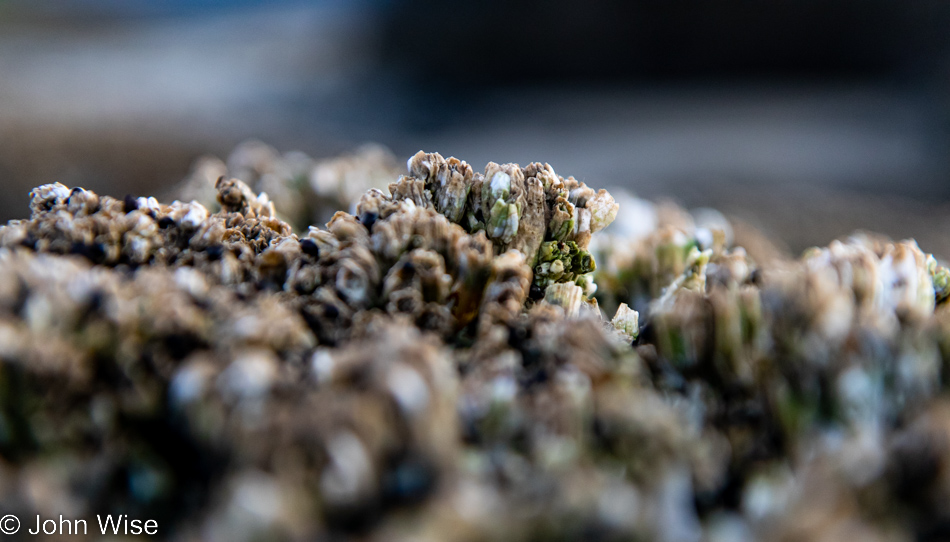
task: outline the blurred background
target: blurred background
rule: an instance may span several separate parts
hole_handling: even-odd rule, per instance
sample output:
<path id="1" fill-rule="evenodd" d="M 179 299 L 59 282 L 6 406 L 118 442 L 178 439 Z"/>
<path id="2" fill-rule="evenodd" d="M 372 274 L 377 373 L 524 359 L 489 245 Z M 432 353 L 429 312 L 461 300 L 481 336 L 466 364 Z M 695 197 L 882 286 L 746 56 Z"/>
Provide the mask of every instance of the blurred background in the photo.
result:
<path id="1" fill-rule="evenodd" d="M 0 220 L 28 216 L 28 190 L 54 180 L 117 196 L 162 193 L 185 176 L 194 160 L 206 152 L 223 157 L 247 137 L 319 157 L 347 151 L 368 140 L 383 143 L 403 159 L 420 149 L 458 156 L 480 169 L 488 161 L 548 161 L 563 175 L 571 174 L 596 187 L 623 186 L 646 198 L 669 198 L 688 207 L 714 207 L 763 230 L 795 252 L 865 227 L 897 238 L 916 237 L 925 250 L 950 255 L 950 2 L 933 0 L 610 0 L 606 1 L 528 0 L 437 2 L 433 0 L 320 1 L 206 0 L 0 0 Z"/>

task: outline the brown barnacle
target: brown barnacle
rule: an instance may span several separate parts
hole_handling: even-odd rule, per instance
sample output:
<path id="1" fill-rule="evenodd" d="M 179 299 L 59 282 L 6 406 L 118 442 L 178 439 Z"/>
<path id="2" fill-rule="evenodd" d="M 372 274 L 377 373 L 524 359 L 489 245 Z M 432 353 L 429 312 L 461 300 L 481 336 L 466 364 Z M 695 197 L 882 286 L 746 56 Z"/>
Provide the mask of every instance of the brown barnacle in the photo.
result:
<path id="1" fill-rule="evenodd" d="M 435 333 L 440 336 L 448 336 L 457 329 L 456 321 L 449 307 L 442 303 L 432 302 L 427 302 L 417 314 L 415 320 L 415 325 L 425 331 L 430 331 Z"/>
<path id="2" fill-rule="evenodd" d="M 63 207 L 70 195 L 70 191 L 68 187 L 58 182 L 55 183 L 42 185 L 35 188 L 30 192 L 30 209 L 34 215 L 44 212 L 51 211 L 58 207 Z"/>
<path id="3" fill-rule="evenodd" d="M 437 220 L 436 216 L 441 216 L 434 213 L 428 214 L 421 212 L 412 202 L 406 202 L 405 206 L 401 207 L 400 211 L 392 214 L 384 220 L 377 221 L 372 228 L 371 243 L 374 252 L 386 261 L 393 262 L 399 258 L 404 252 L 410 248 L 410 243 L 420 243 L 426 241 L 416 233 L 416 229 L 421 227 L 422 221 Z"/>
<path id="4" fill-rule="evenodd" d="M 336 260 L 323 272 L 328 278 L 327 282 L 334 284 L 339 295 L 355 308 L 367 308 L 373 303 L 377 286 L 380 281 L 380 267 L 373 254 L 365 245 L 354 244 L 343 247 L 333 259 Z"/>
<path id="5" fill-rule="evenodd" d="M 447 166 L 444 170 L 440 170 L 436 178 L 435 193 L 436 209 L 454 223 L 459 223 L 462 219 L 468 198 L 473 185 L 474 172 L 466 162 L 450 157 L 447 161 Z"/>
<path id="6" fill-rule="evenodd" d="M 216 218 L 212 218 L 201 223 L 194 232 L 189 239 L 189 248 L 195 251 L 201 251 L 208 252 L 210 249 L 209 258 L 213 259 L 217 258 L 222 247 L 224 236 L 226 229 L 222 221 Z"/>
<path id="7" fill-rule="evenodd" d="M 418 207 L 423 208 L 434 208 L 432 200 L 432 193 L 426 189 L 426 185 L 425 181 L 408 176 L 401 176 L 398 181 L 389 185 L 390 192 L 394 201 L 398 201 L 409 200 Z"/>
<path id="8" fill-rule="evenodd" d="M 677 286 L 683 289 L 700 292 L 704 292 L 706 288 L 706 270 L 711 254 L 710 250 L 701 251 L 697 248 L 693 247 L 687 256 L 686 261 L 687 267 L 682 278 L 683 279 Z"/>
<path id="9" fill-rule="evenodd" d="M 269 199 L 266 193 L 262 192 L 256 196 L 247 184 L 237 179 L 220 177 L 214 186 L 218 192 L 217 199 L 225 212 L 234 212 L 243 214 L 246 218 L 269 217 L 276 217 L 276 212 L 273 204 Z"/>
<path id="10" fill-rule="evenodd" d="M 307 234 L 300 242 L 307 241 L 315 246 L 318 253 L 323 253 L 335 250 L 340 246 L 340 242 L 334 234 L 326 230 L 322 230 L 316 226 L 310 226 Z"/>
<path id="11" fill-rule="evenodd" d="M 254 202 L 252 207 L 256 215 L 266 221 L 279 221 L 276 216 L 276 210 L 274 204 L 270 199 L 266 192 L 260 192 Z M 289 225 L 285 227 L 290 231 Z"/>
<path id="12" fill-rule="evenodd" d="M 485 176 L 480 172 L 475 172 L 473 176 L 467 203 L 460 223 L 468 232 L 473 233 L 485 230 L 485 217 L 482 210 L 482 188 L 485 182 Z"/>
<path id="13" fill-rule="evenodd" d="M 419 315 L 424 308 L 425 303 L 422 297 L 422 292 L 417 289 L 408 287 L 398 289 L 388 292 L 385 296 L 386 303 L 385 308 L 389 314 L 408 314 L 414 316 Z"/>
<path id="14" fill-rule="evenodd" d="M 878 255 L 861 241 L 852 239 L 844 242 L 837 239 L 824 248 L 813 248 L 803 253 L 802 260 L 809 274 L 826 276 L 839 287 L 853 294 L 856 306 L 869 308 L 875 305 L 883 293 Z"/>
<path id="15" fill-rule="evenodd" d="M 529 266 L 534 267 L 538 260 L 538 253 L 541 243 L 545 240 L 546 224 L 545 218 L 547 209 L 544 190 L 541 182 L 535 177 L 529 177 L 525 179 L 525 189 L 526 189 L 524 206 L 519 221 L 519 228 L 516 236 L 510 243 L 509 247 L 520 251 L 526 256 L 526 261 Z"/>
<path id="16" fill-rule="evenodd" d="M 316 335 L 320 343 L 327 344 L 336 344 L 348 337 L 351 331 L 349 327 L 356 312 L 338 295 L 334 286 L 325 284 L 316 288 L 311 295 L 298 297 L 295 301 L 303 318 Z"/>
<path id="17" fill-rule="evenodd" d="M 397 290 L 412 289 L 420 293 L 419 299 L 426 302 L 432 302 L 443 303 L 448 296 L 452 285 L 452 277 L 446 273 L 443 257 L 435 251 L 423 249 L 415 249 L 405 254 L 390 270 L 383 282 L 383 297 L 388 298 Z"/>
<path id="18" fill-rule="evenodd" d="M 526 265 L 524 255 L 516 250 L 510 250 L 492 259 L 491 266 L 491 275 L 482 302 L 482 326 L 509 321 L 517 316 L 521 311 L 528 294 L 532 277 L 531 268 Z"/>
<path id="19" fill-rule="evenodd" d="M 521 214 L 525 204 L 525 179 L 521 168 L 516 164 L 505 164 L 501 165 L 491 162 L 485 167 L 484 180 L 481 186 L 481 210 L 485 226 L 485 230 L 491 240 L 500 242 L 501 246 L 496 247 L 496 251 L 500 251 L 513 240 L 519 230 Z"/>
<path id="20" fill-rule="evenodd" d="M 426 153 L 420 150 L 407 161 L 407 168 L 409 175 L 415 178 L 430 182 L 438 177 L 442 170 L 447 169 L 447 165 L 445 159 L 438 153 Z"/>
<path id="21" fill-rule="evenodd" d="M 279 288 L 282 287 L 286 279 L 289 265 L 289 261 L 292 261 L 292 257 L 287 251 L 283 251 L 276 247 L 272 247 L 265 250 L 256 257 L 255 266 L 259 279 L 275 285 Z"/>
<path id="22" fill-rule="evenodd" d="M 418 208 L 407 202 L 399 211 L 375 223 L 372 230 L 372 249 L 379 259 L 383 268 L 391 268 L 391 277 L 401 276 L 403 265 L 413 260 L 405 255 L 421 249 L 421 254 L 431 253 L 442 258 L 443 273 L 452 279 L 447 301 L 459 325 L 464 326 L 477 315 L 486 283 L 491 273 L 492 245 L 482 232 L 472 235 L 467 233 L 458 225 L 452 223 L 444 216 L 432 210 Z M 445 293 L 439 286 L 440 297 Z"/>
<path id="23" fill-rule="evenodd" d="M 405 252 L 413 234 L 416 213 L 412 210 L 392 215 L 386 220 L 377 221 L 372 228 L 371 245 L 373 250 L 383 261 L 394 262 Z"/>
<path id="24" fill-rule="evenodd" d="M 594 396 L 594 411 L 604 452 L 613 454 L 626 465 L 625 474 L 629 479 L 642 482 L 653 481 L 650 485 L 657 486 L 657 482 L 669 474 L 672 466 L 681 461 L 693 450 L 697 440 L 690 433 L 689 424 L 682 412 L 663 399 L 660 394 L 650 388 L 640 388 L 634 393 L 617 382 L 608 382 Z"/>
<path id="25" fill-rule="evenodd" d="M 125 232 L 123 236 L 123 253 L 134 263 L 141 264 L 147 262 L 151 257 L 152 253 L 162 242 L 157 223 L 152 217 L 141 211 L 136 210 L 125 215 L 122 220 L 125 224 Z"/>
<path id="26" fill-rule="evenodd" d="M 360 222 L 368 229 L 372 229 L 377 220 L 386 218 L 399 209 L 400 205 L 394 202 L 391 197 L 386 195 L 380 190 L 375 188 L 365 192 L 360 199 L 356 209 L 356 216 Z"/>
<path id="27" fill-rule="evenodd" d="M 342 243 L 349 243 L 368 244 L 369 240 L 369 233 L 366 227 L 350 214 L 338 210 L 327 224 L 327 229 Z"/>
<path id="28" fill-rule="evenodd" d="M 429 334 L 422 333 L 412 326 L 394 322 L 390 319 L 375 319 L 366 326 L 361 340 L 335 350 L 331 357 L 323 353 L 314 359 L 316 372 L 323 373 L 328 393 L 336 393 L 335 404 L 325 402 L 325 417 L 336 426 L 351 427 L 361 439 L 365 457 L 376 472 L 401 471 L 401 485 L 394 497 L 421 496 L 432 489 L 433 478 L 452 465 L 457 450 L 456 377 L 443 346 Z M 386 462 L 392 449 L 399 450 L 401 458 Z M 353 477 L 358 469 L 348 468 L 336 474 Z M 364 384 L 355 389 L 352 382 L 359 380 Z M 336 490 L 322 497 L 338 497 Z M 353 467 L 352 458 L 343 457 L 349 466 Z M 408 466 L 417 468 L 403 468 L 403 462 L 409 459 Z M 338 470 L 340 465 L 332 465 L 327 469 Z M 331 488 L 320 484 L 323 491 Z"/>
<path id="29" fill-rule="evenodd" d="M 542 164 L 538 162 L 534 162 L 527 165 L 524 169 L 524 174 L 525 178 L 537 178 L 546 194 L 549 199 L 548 201 L 549 205 L 553 199 L 560 195 L 567 195 L 566 191 L 562 193 L 563 185 L 563 180 L 554 172 L 553 167 L 546 163 Z"/>
<path id="30" fill-rule="evenodd" d="M 241 225 L 240 229 L 248 245 L 255 253 L 259 253 L 267 248 L 292 234 L 290 226 L 286 223 L 276 218 L 270 217 L 263 217 L 259 218 L 251 218 L 244 221 Z"/>
<path id="31" fill-rule="evenodd" d="M 460 326 L 466 325 L 476 317 L 481 303 L 482 294 L 491 276 L 492 270 L 492 246 L 482 231 L 474 235 L 458 235 L 451 247 L 447 261 L 447 268 L 456 277 L 450 296 L 450 302 L 455 318 Z"/>
<path id="32" fill-rule="evenodd" d="M 491 253 L 492 246 L 483 233 L 472 235 L 468 234 L 459 226 L 450 222 L 443 216 L 432 211 L 418 209 L 414 212 L 418 218 L 412 223 L 412 234 L 406 248 L 425 248 L 433 250 L 443 255 L 446 259 L 446 267 L 451 274 L 459 272 L 461 263 L 457 255 L 462 248 L 470 247 L 482 252 Z"/>
<path id="33" fill-rule="evenodd" d="M 427 153 L 420 151 L 408 161 L 408 171 L 411 176 L 424 181 L 427 189 L 432 196 L 435 209 L 453 222 L 459 223 L 462 219 L 471 188 L 474 175 L 472 168 L 465 162 L 452 157 L 445 159 L 438 153 Z"/>
<path id="34" fill-rule="evenodd" d="M 82 217 L 91 215 L 95 213 L 99 210 L 100 202 L 99 196 L 94 192 L 78 187 L 72 189 L 66 203 L 67 211 L 71 213 L 74 217 Z"/>
<path id="35" fill-rule="evenodd" d="M 288 279 L 285 286 L 287 290 L 295 292 L 301 295 L 307 295 L 313 292 L 322 282 L 322 274 L 318 265 L 312 263 L 304 258 L 298 258 L 293 260 L 288 271 Z"/>
<path id="36" fill-rule="evenodd" d="M 217 191 L 217 200 L 225 212 L 236 212 L 241 213 L 248 207 L 249 201 L 255 198 L 254 194 L 248 186 L 240 180 L 233 178 L 229 179 L 223 176 L 215 182 L 215 188 Z"/>
<path id="37" fill-rule="evenodd" d="M 372 233 L 372 250 L 385 261 L 394 262 L 405 252 L 417 248 L 431 249 L 441 254 L 447 259 L 446 267 L 452 273 L 457 267 L 453 253 L 459 240 L 469 236 L 461 227 L 448 221 L 444 216 L 432 210 L 419 208 L 408 202 L 402 209 L 374 225 Z"/>

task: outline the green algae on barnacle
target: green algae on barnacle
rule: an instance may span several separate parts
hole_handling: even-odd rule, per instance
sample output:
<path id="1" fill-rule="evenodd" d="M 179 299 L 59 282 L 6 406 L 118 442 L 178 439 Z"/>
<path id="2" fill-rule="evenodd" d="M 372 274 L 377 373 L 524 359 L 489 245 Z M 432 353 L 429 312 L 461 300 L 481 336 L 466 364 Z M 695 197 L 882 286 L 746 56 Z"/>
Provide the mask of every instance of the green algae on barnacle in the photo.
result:
<path id="1" fill-rule="evenodd" d="M 483 231 L 493 243 L 497 255 L 512 247 L 522 253 L 534 273 L 533 284 L 542 290 L 555 283 L 572 282 L 594 270 L 596 264 L 587 249 L 591 234 L 604 228 L 616 217 L 618 205 L 604 189 L 596 192 L 571 177 L 565 179 L 557 175 L 549 164 L 533 163 L 524 168 L 514 164 L 489 163 L 483 173 L 475 173 L 466 162 L 421 151 L 408 161 L 408 176 L 404 176 L 390 186 L 391 199 L 410 199 L 418 206 L 431 207 L 471 233 Z M 362 213 L 378 206 L 382 193 L 372 193 L 361 202 Z"/>

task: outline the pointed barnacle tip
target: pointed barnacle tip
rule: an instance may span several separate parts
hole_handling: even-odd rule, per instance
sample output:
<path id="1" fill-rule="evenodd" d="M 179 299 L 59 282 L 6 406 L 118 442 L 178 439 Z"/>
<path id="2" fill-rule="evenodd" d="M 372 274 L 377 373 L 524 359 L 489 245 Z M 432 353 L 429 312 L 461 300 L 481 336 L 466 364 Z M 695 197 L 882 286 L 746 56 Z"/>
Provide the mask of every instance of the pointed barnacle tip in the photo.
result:
<path id="1" fill-rule="evenodd" d="M 631 340 L 635 340 L 639 334 L 639 313 L 635 310 L 630 309 L 626 303 L 621 303 L 618 308 L 611 322 L 614 328 L 618 331 L 629 337 Z"/>

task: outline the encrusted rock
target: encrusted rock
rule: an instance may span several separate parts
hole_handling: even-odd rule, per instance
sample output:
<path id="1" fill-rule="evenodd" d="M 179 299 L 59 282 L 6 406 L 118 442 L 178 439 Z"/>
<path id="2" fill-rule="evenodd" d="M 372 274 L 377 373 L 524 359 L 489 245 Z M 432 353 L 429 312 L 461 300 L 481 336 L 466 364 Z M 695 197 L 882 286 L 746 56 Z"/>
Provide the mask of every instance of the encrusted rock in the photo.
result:
<path id="1" fill-rule="evenodd" d="M 610 194 L 557 175 L 548 164 L 490 164 L 480 173 L 461 160 L 420 152 L 408 161 L 408 175 L 398 177 L 387 154 L 377 148 L 322 162 L 250 141 L 224 161 L 202 159 L 170 205 L 151 197 L 117 199 L 54 183 L 32 190 L 29 217 L 0 227 L 0 509 L 28 518 L 115 511 L 158 520 L 162 535 L 181 540 L 497 540 L 717 540 L 788 539 L 933 540 L 945 538 L 950 490 L 950 405 L 946 390 L 950 352 L 950 271 L 912 242 L 857 234 L 794 258 L 741 240 L 748 235 L 712 209 L 688 211 L 623 195 L 624 215 Z"/>

